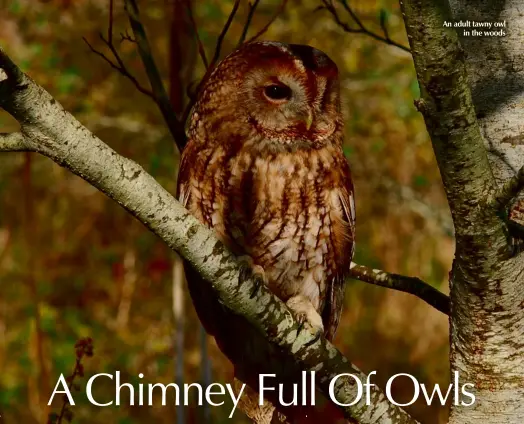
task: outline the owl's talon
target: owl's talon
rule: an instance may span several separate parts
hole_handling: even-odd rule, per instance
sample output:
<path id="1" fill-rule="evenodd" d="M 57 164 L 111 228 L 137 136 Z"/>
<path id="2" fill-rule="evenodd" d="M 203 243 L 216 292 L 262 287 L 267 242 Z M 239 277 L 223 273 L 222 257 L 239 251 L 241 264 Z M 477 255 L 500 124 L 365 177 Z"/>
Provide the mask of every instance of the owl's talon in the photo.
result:
<path id="1" fill-rule="evenodd" d="M 243 282 L 251 277 L 254 277 L 254 288 L 251 294 L 250 293 L 250 298 L 254 298 L 258 292 L 262 284 L 267 285 L 267 279 L 265 275 L 264 269 L 259 265 L 255 264 L 252 258 L 248 255 L 244 255 L 239 257 L 239 259 L 242 263 L 239 280 L 239 284 L 242 284 Z"/>
<path id="2" fill-rule="evenodd" d="M 306 323 L 310 325 L 315 333 L 315 339 L 309 343 L 315 343 L 324 331 L 322 319 L 310 301 L 305 297 L 301 295 L 297 295 L 287 300 L 286 305 L 292 310 L 293 314 L 298 322 L 297 331 L 297 336 L 304 328 Z"/>
<path id="3" fill-rule="evenodd" d="M 315 332 L 314 338 L 308 342 L 303 345 L 306 347 L 308 347 L 316 343 L 321 337 L 323 333 L 323 331 L 321 331 L 317 328 L 314 328 Z"/>
<path id="4" fill-rule="evenodd" d="M 310 341 L 305 344 L 306 347 L 311 345 L 318 341 L 323 333 L 323 327 L 313 326 L 310 324 L 306 315 L 307 314 L 296 314 L 295 317 L 298 322 L 297 331 L 297 335 L 301 333 L 306 327 L 306 322 L 311 328 L 314 333 L 314 338 Z"/>
<path id="5" fill-rule="evenodd" d="M 250 295 L 250 299 L 253 299 L 257 294 L 260 288 L 264 283 L 264 281 L 260 278 L 255 278 L 254 284 L 254 288 L 251 294 Z"/>
<path id="6" fill-rule="evenodd" d="M 304 314 L 299 316 L 298 315 L 295 317 L 298 323 L 297 330 L 297 335 L 301 333 L 305 326 L 306 325 L 304 325 L 307 320 Z"/>

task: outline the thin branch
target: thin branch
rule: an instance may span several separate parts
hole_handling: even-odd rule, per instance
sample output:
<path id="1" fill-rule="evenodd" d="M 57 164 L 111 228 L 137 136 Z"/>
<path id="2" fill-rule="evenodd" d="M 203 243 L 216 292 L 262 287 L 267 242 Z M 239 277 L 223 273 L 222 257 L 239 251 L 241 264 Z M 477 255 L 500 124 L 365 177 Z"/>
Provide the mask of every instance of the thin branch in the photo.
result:
<path id="1" fill-rule="evenodd" d="M 332 379 L 343 374 L 351 374 L 365 384 L 367 376 L 354 366 L 328 341 L 297 321 L 284 303 L 266 287 L 260 277 L 250 272 L 240 260 L 229 251 L 212 230 L 203 225 L 136 163 L 119 155 L 99 139 L 72 116 L 41 87 L 24 75 L 23 80 L 24 89 L 13 90 L 9 100 L 4 108 L 20 123 L 25 134 L 29 134 L 36 150 L 82 178 L 114 200 L 158 236 L 172 249 L 180 254 L 200 275 L 215 292 L 223 304 L 243 317 L 271 344 L 287 353 L 285 361 L 306 371 L 316 371 L 319 390 L 328 395 Z M 362 401 L 352 406 L 353 401 L 359 394 L 359 387 L 352 378 L 344 377 L 337 379 L 333 394 L 340 403 L 348 405 L 341 408 L 345 416 L 362 424 L 415 424 L 415 420 L 399 407 L 389 402 L 385 395 L 373 384 L 369 388 L 371 404 Z M 0 50 L 0 68 L 2 55 Z"/>
<path id="2" fill-rule="evenodd" d="M 244 42 L 246 38 L 248 31 L 252 21 L 252 19 L 260 1 L 261 0 L 254 0 L 254 2 L 249 2 L 248 4 L 248 8 L 249 8 L 247 17 L 241 35 L 237 44 L 237 48 L 241 46 Z"/>
<path id="3" fill-rule="evenodd" d="M 88 41 L 85 37 L 82 37 L 84 42 L 85 42 L 91 51 L 100 57 L 109 64 L 112 68 L 116 70 L 131 81 L 134 84 L 138 91 L 155 100 L 152 92 L 146 88 L 142 86 L 138 80 L 131 74 L 123 63 L 123 62 L 115 48 L 100 33 L 99 36 L 105 44 L 109 47 L 118 63 L 115 63 L 110 59 L 103 53 L 93 47 Z"/>
<path id="4" fill-rule="evenodd" d="M 101 52 L 97 50 L 89 43 L 85 37 L 83 37 L 84 42 L 86 43 L 92 52 L 99 56 L 105 61 L 114 69 L 130 80 L 140 92 L 155 100 L 152 92 L 148 89 L 142 86 L 126 67 L 118 52 L 113 42 L 114 7 L 114 0 L 109 0 L 109 16 L 108 23 L 107 40 L 100 32 L 99 37 L 110 50 L 117 63 L 115 63 Z M 122 42 L 125 36 L 121 34 Z"/>
<path id="5" fill-rule="evenodd" d="M 203 47 L 198 36 L 198 30 L 192 14 L 191 9 L 188 4 L 188 9 L 193 28 L 197 35 L 197 39 L 199 46 L 200 55 L 206 67 L 206 71 L 204 75 L 197 85 L 193 93 L 191 93 L 191 87 L 188 87 L 187 93 L 190 100 L 186 107 L 180 122 L 185 123 L 188 118 L 197 96 L 200 90 L 211 74 L 220 56 L 223 41 L 235 16 L 241 0 L 235 0 L 235 2 L 228 18 L 218 37 L 213 57 L 210 64 L 208 64 Z"/>
<path id="6" fill-rule="evenodd" d="M 391 42 L 391 38 L 390 38 L 388 29 L 387 27 L 386 16 L 384 12 L 384 9 L 381 9 L 380 14 L 380 26 L 384 35 L 385 39 Z"/>
<path id="7" fill-rule="evenodd" d="M 109 0 L 109 16 L 108 33 L 107 37 L 109 45 L 113 45 L 113 18 L 114 2 L 113 0 Z"/>
<path id="8" fill-rule="evenodd" d="M 407 52 L 411 52 L 410 48 L 394 41 L 390 38 L 386 26 L 385 20 L 381 19 L 381 26 L 383 33 L 383 35 L 378 34 L 368 29 L 362 22 L 353 10 L 349 5 L 346 0 L 339 0 L 358 28 L 354 28 L 342 21 L 332 1 L 333 0 L 322 0 L 323 6 L 317 9 L 318 10 L 325 9 L 329 11 L 338 25 L 346 32 L 351 33 L 358 33 L 366 35 L 385 43 L 399 48 Z"/>
<path id="9" fill-rule="evenodd" d="M 179 151 L 182 151 L 186 143 L 186 139 L 183 122 L 179 121 L 172 107 L 169 97 L 165 88 L 158 68 L 155 63 L 147 36 L 144 27 L 141 22 L 138 6 L 136 0 L 125 0 L 125 9 L 128 15 L 129 21 L 137 44 L 138 50 L 151 85 L 155 101 L 163 117 L 166 124 L 178 147 Z"/>
<path id="10" fill-rule="evenodd" d="M 249 43 L 254 41 L 261 37 L 262 35 L 266 33 L 269 28 L 276 20 L 285 9 L 288 0 L 282 0 L 280 7 L 277 10 L 273 16 L 264 27 L 257 32 L 254 36 L 249 39 L 246 43 Z"/>
<path id="11" fill-rule="evenodd" d="M 31 147 L 24 136 L 21 132 L 16 132 L 14 133 L 0 133 L 0 152 L 27 152 L 34 151 L 34 148 Z"/>
<path id="12" fill-rule="evenodd" d="M 191 0 L 186 0 L 188 16 L 197 42 L 199 54 L 206 70 L 209 68 L 209 65 L 203 44 L 200 38 L 199 32 L 198 31 L 198 27 L 194 18 L 191 4 Z"/>
<path id="13" fill-rule="evenodd" d="M 405 276 L 371 268 L 357 264 L 352 261 L 351 266 L 350 277 L 364 282 L 396 290 L 411 294 L 419 298 L 448 316 L 450 312 L 450 301 L 448 296 L 418 278 Z"/>
<path id="14" fill-rule="evenodd" d="M 120 33 L 120 43 L 127 41 L 131 43 L 136 43 L 136 40 L 130 36 L 127 31 L 124 33 Z"/>
<path id="15" fill-rule="evenodd" d="M 498 206 L 501 208 L 506 208 L 511 201 L 524 189 L 524 165 L 517 173 L 502 186 L 493 198 L 493 199 L 490 203 L 494 206 Z"/>
<path id="16" fill-rule="evenodd" d="M 220 56 L 223 41 L 226 35 L 235 16 L 240 4 L 240 0 L 236 0 L 226 22 L 221 32 L 218 37 L 215 50 L 214 55 L 210 64 L 209 67 L 211 70 L 217 62 Z"/>
<path id="17" fill-rule="evenodd" d="M 203 46 L 198 36 L 198 29 L 192 13 L 191 7 L 188 4 L 188 11 L 192 26 L 197 38 L 199 48 L 199 52 L 204 64 L 206 67 L 206 72 L 193 91 L 189 86 L 187 91 L 190 100 L 184 112 L 181 122 L 185 123 L 188 118 L 195 101 L 198 93 L 209 77 L 220 57 L 221 52 L 224 39 L 230 27 L 239 7 L 240 0 L 236 0 L 228 18 L 218 37 L 213 57 L 208 65 Z M 241 36 L 237 44 L 238 47 L 245 42 L 248 43 L 255 40 L 267 31 L 270 26 L 283 11 L 288 0 L 283 0 L 278 10 L 268 23 L 254 36 L 246 42 L 245 40 L 255 12 L 260 0 L 254 0 L 254 2 L 249 4 L 249 9 L 248 16 L 243 28 Z"/>

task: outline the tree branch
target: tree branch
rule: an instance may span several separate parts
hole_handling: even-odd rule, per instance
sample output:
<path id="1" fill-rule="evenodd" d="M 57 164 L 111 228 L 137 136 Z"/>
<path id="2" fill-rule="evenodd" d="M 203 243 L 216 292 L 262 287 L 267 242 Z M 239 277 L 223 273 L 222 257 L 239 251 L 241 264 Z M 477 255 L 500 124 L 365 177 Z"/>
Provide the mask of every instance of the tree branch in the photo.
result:
<path id="1" fill-rule="evenodd" d="M 346 359 L 337 349 L 322 337 L 318 338 L 310 329 L 301 327 L 285 305 L 265 287 L 259 276 L 254 275 L 244 268 L 241 262 L 225 248 L 213 231 L 205 227 L 136 163 L 119 155 L 84 127 L 41 87 L 23 74 L 21 88 L 13 87 L 10 98 L 3 102 L 4 109 L 18 120 L 29 144 L 35 150 L 78 175 L 118 203 L 190 263 L 211 286 L 225 305 L 244 317 L 272 343 L 293 355 L 294 359 L 305 370 L 316 371 L 320 389 L 327 395 L 330 380 L 342 373 L 351 373 L 364 382 L 367 377 Z M 372 385 L 370 395 L 371 405 L 366 405 L 365 395 L 355 406 L 342 407 L 345 416 L 364 424 L 409 424 L 417 422 L 400 408 L 388 402 L 384 394 Z M 359 387 L 352 378 L 340 377 L 335 386 L 334 394 L 339 401 L 348 404 L 355 400 Z M 4 52 L 0 48 L 0 69 L 11 63 Z"/>
<path id="2" fill-rule="evenodd" d="M 215 50 L 214 55 L 209 66 L 210 69 L 213 69 L 215 65 L 219 60 L 223 41 L 228 31 L 240 4 L 240 0 L 235 0 L 233 7 L 223 28 L 217 39 L 217 41 Z"/>
<path id="3" fill-rule="evenodd" d="M 186 0 L 186 4 L 188 16 L 190 20 L 192 28 L 196 38 L 199 52 L 199 54 L 206 70 L 209 68 L 209 65 L 205 51 L 205 49 L 203 45 L 198 31 L 198 27 L 196 23 L 192 9 L 191 0 Z"/>
<path id="4" fill-rule="evenodd" d="M 151 49 L 145 30 L 141 22 L 138 6 L 135 0 L 125 0 L 125 7 L 138 49 L 141 58 L 151 86 L 155 101 L 161 113 L 168 128 L 174 139 L 179 151 L 182 151 L 186 143 L 186 138 L 184 128 L 184 123 L 178 119 L 171 105 L 170 100 L 153 57 Z"/>
<path id="5" fill-rule="evenodd" d="M 282 0 L 281 4 L 280 6 L 272 17 L 267 23 L 264 27 L 263 27 L 252 37 L 245 42 L 248 43 L 255 41 L 263 35 L 275 21 L 278 17 L 285 9 L 288 0 Z"/>
<path id="6" fill-rule="evenodd" d="M 142 86 L 138 80 L 132 75 L 123 62 L 118 52 L 114 46 L 111 41 L 106 40 L 101 34 L 99 35 L 102 40 L 110 49 L 117 62 L 116 64 L 103 53 L 93 47 L 88 41 L 85 37 L 82 37 L 84 42 L 85 42 L 91 51 L 100 57 L 110 65 L 114 69 L 130 80 L 134 84 L 138 91 L 155 100 L 152 92 L 146 88 Z"/>
<path id="7" fill-rule="evenodd" d="M 405 276 L 363 266 L 352 262 L 351 265 L 350 277 L 364 282 L 396 290 L 411 294 L 419 298 L 448 316 L 450 312 L 450 304 L 448 296 L 418 278 Z"/>
<path id="8" fill-rule="evenodd" d="M 248 4 L 248 12 L 245 24 L 244 25 L 241 35 L 237 44 L 237 48 L 241 46 L 244 42 L 246 38 L 247 34 L 248 31 L 252 21 L 252 19 L 260 1 L 261 0 L 254 0 L 253 4 L 251 1 Z"/>
<path id="9" fill-rule="evenodd" d="M 411 52 L 409 48 L 392 40 L 389 35 L 383 13 L 381 15 L 380 24 L 383 34 L 382 36 L 368 29 L 362 22 L 350 6 L 346 0 L 340 0 L 341 3 L 346 11 L 357 26 L 359 28 L 354 28 L 342 21 L 332 0 L 322 0 L 323 6 L 322 6 L 316 10 L 325 9 L 330 12 L 336 22 L 345 32 L 352 33 L 360 33 L 371 37 L 377 40 L 396 47 L 407 52 Z"/>
<path id="10" fill-rule="evenodd" d="M 524 189 L 524 166 L 510 179 L 496 192 L 494 197 L 491 203 L 494 206 L 498 206 L 502 208 L 506 208 L 511 201 Z"/>
<path id="11" fill-rule="evenodd" d="M 190 101 L 183 115 L 182 122 L 185 123 L 188 118 L 197 96 L 201 88 L 205 83 L 211 74 L 220 57 L 223 41 L 228 31 L 240 4 L 240 0 L 235 0 L 233 7 L 218 37 L 214 53 L 210 63 L 208 64 L 203 47 L 198 36 L 198 29 L 192 14 L 191 8 L 188 5 L 188 10 L 197 39 L 199 43 L 199 50 L 206 69 L 206 71 L 204 75 L 196 85 L 193 93 L 190 93 L 192 87 L 188 87 L 188 96 L 190 97 Z"/>
<path id="12" fill-rule="evenodd" d="M 0 133 L 0 152 L 24 152 L 33 151 L 26 141 L 24 136 L 20 131 L 15 133 Z"/>

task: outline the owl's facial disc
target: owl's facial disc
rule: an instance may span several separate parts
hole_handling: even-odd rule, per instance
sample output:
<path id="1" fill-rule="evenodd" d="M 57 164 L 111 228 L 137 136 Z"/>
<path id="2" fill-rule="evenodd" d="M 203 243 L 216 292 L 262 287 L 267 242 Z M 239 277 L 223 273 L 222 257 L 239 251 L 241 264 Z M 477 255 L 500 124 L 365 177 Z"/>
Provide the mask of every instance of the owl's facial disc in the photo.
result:
<path id="1" fill-rule="evenodd" d="M 255 69 L 250 72 L 242 83 L 240 92 L 245 106 L 244 111 L 248 116 L 258 132 L 262 132 L 268 141 L 273 140 L 278 143 L 300 139 L 308 139 L 307 135 L 315 122 L 315 111 L 302 75 L 297 74 L 296 69 L 279 66 L 269 66 Z"/>

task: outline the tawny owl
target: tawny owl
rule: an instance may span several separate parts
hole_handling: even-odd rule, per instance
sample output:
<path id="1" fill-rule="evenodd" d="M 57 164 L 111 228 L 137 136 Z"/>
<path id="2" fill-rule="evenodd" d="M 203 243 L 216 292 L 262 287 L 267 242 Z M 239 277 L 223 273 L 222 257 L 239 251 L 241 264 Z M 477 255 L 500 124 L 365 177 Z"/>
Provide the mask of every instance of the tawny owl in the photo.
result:
<path id="1" fill-rule="evenodd" d="M 190 117 L 188 132 L 189 141 L 183 153 L 179 178 L 179 199 L 202 222 L 212 228 L 231 250 L 240 256 L 250 256 L 252 264 L 262 268 L 269 288 L 296 313 L 297 317 L 324 331 L 326 338 L 333 339 L 340 317 L 344 292 L 344 276 L 348 273 L 354 249 L 355 208 L 350 170 L 342 150 L 343 124 L 340 107 L 338 72 L 335 64 L 326 54 L 309 46 L 267 42 L 256 42 L 245 45 L 227 57 L 217 66 L 203 86 Z M 235 365 L 248 362 L 260 352 L 246 323 L 218 302 L 208 287 L 188 266 L 186 270 L 189 289 L 198 314 L 207 331 L 215 337 L 219 346 Z"/>

